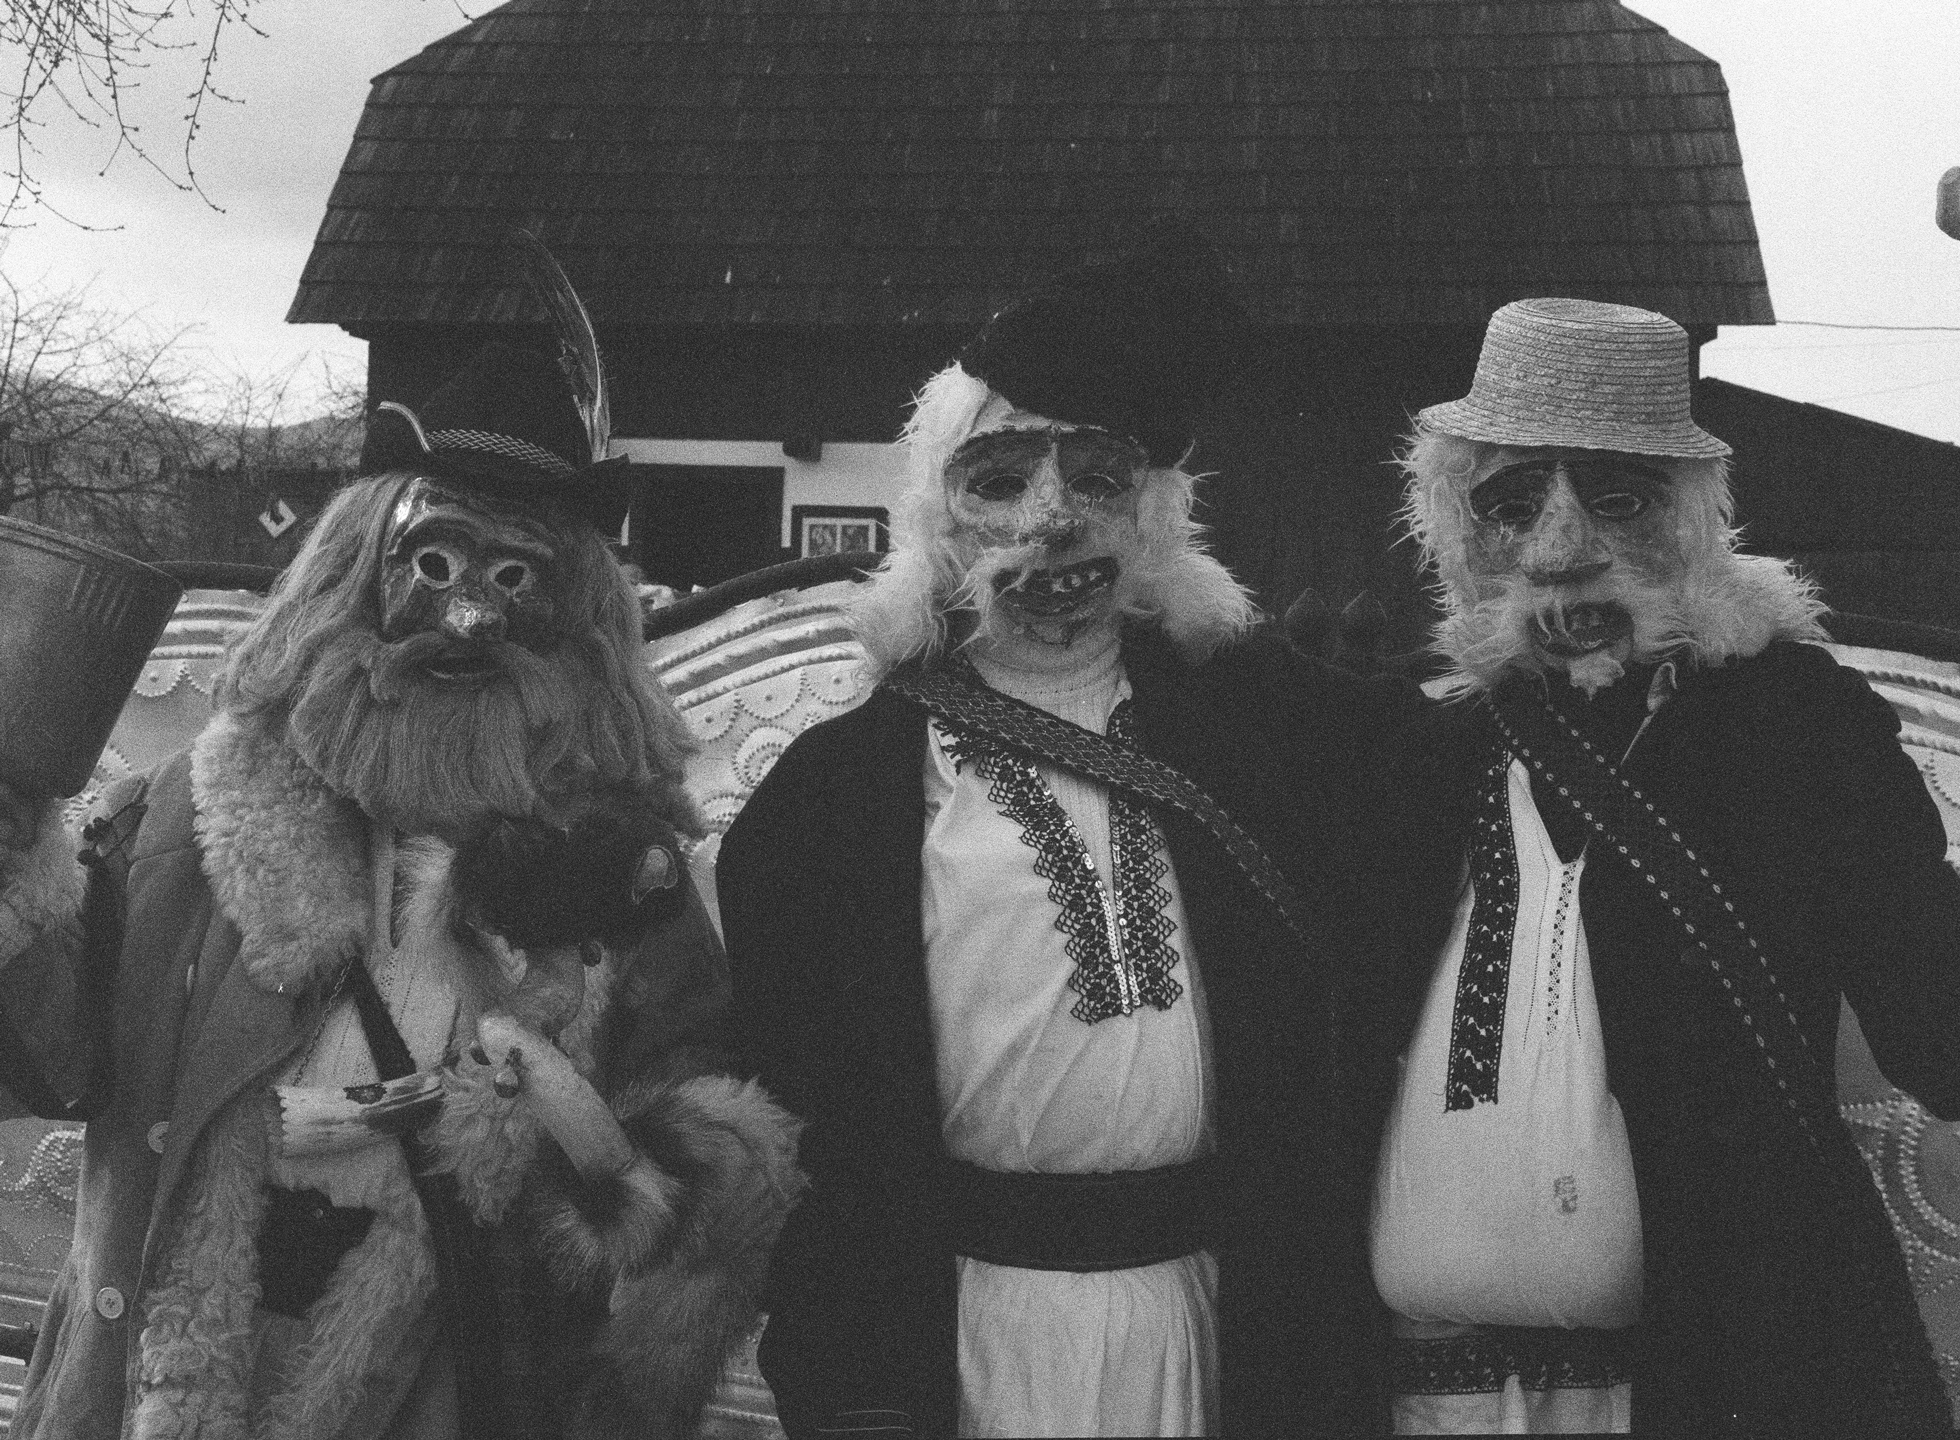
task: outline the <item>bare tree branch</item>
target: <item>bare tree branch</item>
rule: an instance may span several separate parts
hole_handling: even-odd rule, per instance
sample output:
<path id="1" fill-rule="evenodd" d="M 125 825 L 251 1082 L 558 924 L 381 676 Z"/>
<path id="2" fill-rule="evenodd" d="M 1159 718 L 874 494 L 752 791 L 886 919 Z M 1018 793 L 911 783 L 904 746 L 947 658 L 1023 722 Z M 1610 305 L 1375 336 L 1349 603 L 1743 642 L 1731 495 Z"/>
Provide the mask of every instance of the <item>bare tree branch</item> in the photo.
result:
<path id="1" fill-rule="evenodd" d="M 196 194 L 214 209 L 220 209 L 200 185 L 193 154 L 208 102 L 237 103 L 217 86 L 221 41 L 234 25 L 264 35 L 251 18 L 252 0 L 183 0 L 6 0 L 0 7 L 0 57 L 19 57 L 0 78 L 0 114 L 11 120 L 12 152 L 0 171 L 0 228 L 19 223 L 22 213 L 56 213 L 36 177 L 37 135 L 50 108 L 114 139 L 104 169 L 126 150 L 181 192 Z M 177 52 L 195 57 L 197 78 L 183 98 L 181 158 L 174 168 L 158 159 L 129 107 L 154 61 Z"/>
<path id="2" fill-rule="evenodd" d="M 143 312 L 100 305 L 84 287 L 30 288 L 0 275 L 0 514 L 52 526 L 146 559 L 249 559 L 257 563 L 283 563 L 297 543 L 297 532 L 267 529 L 257 518 L 278 502 L 309 514 L 354 471 L 363 426 L 364 388 L 358 368 L 307 357 L 270 371 L 214 364 L 192 341 L 194 327 L 160 324 Z"/>
<path id="3" fill-rule="evenodd" d="M 168 418 L 182 407 L 191 383 L 183 346 L 191 327 L 161 327 L 139 312 L 116 311 L 93 304 L 81 288 L 37 292 L 0 276 L 0 515 L 28 507 L 33 518 L 70 520 L 69 528 L 127 530 L 131 517 L 154 511 L 170 490 L 170 477 L 185 461 L 168 443 Z"/>

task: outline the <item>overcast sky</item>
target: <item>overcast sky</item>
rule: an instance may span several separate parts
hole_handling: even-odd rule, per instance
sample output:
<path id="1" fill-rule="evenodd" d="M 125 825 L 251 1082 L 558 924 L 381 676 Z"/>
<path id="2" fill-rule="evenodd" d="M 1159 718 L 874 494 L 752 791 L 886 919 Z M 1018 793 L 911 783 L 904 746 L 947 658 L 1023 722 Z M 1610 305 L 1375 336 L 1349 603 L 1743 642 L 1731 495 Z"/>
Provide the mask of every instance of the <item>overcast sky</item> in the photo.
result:
<path id="1" fill-rule="evenodd" d="M 1936 179 L 1960 157 L 1960 0 L 1633 0 L 1632 7 L 1724 65 L 1779 326 L 1730 328 L 1704 352 L 1707 373 L 1952 441 L 1960 441 L 1960 245 L 1932 225 Z M 469 0 L 259 0 L 253 12 L 266 37 L 235 28 L 225 38 L 220 80 L 241 103 L 210 112 L 194 160 L 219 213 L 121 156 L 109 165 L 109 139 L 48 115 L 40 167 L 54 201 L 93 232 L 47 218 L 6 238 L 0 261 L 11 278 L 60 284 L 92 280 L 103 302 L 145 308 L 159 321 L 196 323 L 215 358 L 241 366 L 268 367 L 314 353 L 357 371 L 365 348 L 333 327 L 287 327 L 282 320 L 373 75 L 489 8 Z M 174 136 L 187 74 L 166 62 L 147 77 L 140 113 L 149 136 Z M 1952 333 L 1808 328 L 1789 321 L 1956 327 Z"/>

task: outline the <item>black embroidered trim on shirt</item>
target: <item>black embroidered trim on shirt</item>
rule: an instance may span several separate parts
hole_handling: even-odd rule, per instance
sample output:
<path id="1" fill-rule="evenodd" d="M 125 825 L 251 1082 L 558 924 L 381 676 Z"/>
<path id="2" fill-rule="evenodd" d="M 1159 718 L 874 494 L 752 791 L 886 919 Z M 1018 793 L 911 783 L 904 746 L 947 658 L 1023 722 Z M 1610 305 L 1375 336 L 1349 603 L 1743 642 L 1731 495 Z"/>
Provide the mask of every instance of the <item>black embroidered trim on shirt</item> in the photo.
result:
<path id="1" fill-rule="evenodd" d="M 945 749 L 957 766 L 971 761 L 1001 813 L 1021 827 L 1021 841 L 1036 852 L 1034 873 L 1050 881 L 1049 898 L 1058 907 L 1054 926 L 1067 937 L 1065 952 L 1076 967 L 1068 982 L 1080 997 L 1069 1013 L 1087 1024 L 1136 1011 L 1142 1004 L 1166 1011 L 1184 991 L 1170 973 L 1178 954 L 1169 941 L 1176 925 L 1165 913 L 1171 895 L 1159 882 L 1170 872 L 1161 832 L 1144 806 L 1118 791 L 1109 791 L 1115 896 L 1114 917 L 1084 840 L 1032 762 L 987 745 L 986 739 L 941 721 Z M 1111 715 L 1108 738 L 1134 749 L 1134 723 L 1126 700 Z"/>
<path id="2" fill-rule="evenodd" d="M 1171 871 L 1163 835 L 1146 807 L 1121 791 L 1109 792 L 1114 878 L 1121 937 L 1144 1003 L 1166 1011 L 1184 991 L 1170 973 L 1179 956 L 1169 941 L 1176 927 L 1167 912 L 1172 896 L 1160 883 Z M 1126 699 L 1115 707 L 1107 724 L 1108 737 L 1127 749 L 1140 752 L 1132 704 Z"/>
<path id="3" fill-rule="evenodd" d="M 1404 1395 L 1486 1394 L 1501 1391 L 1514 1375 L 1526 1391 L 1537 1392 L 1558 1389 L 1598 1389 L 1632 1381 L 1629 1331 L 1524 1327 L 1489 1327 L 1467 1335 L 1432 1340 L 1394 1339 L 1390 1346 L 1390 1382 L 1393 1393 Z"/>
<path id="4" fill-rule="evenodd" d="M 1454 1001 L 1445 1089 L 1445 1112 L 1472 1109 L 1476 1104 L 1497 1102 L 1501 1048 L 1519 894 L 1519 875 L 1513 839 L 1508 777 L 1510 755 L 1501 751 L 1487 771 L 1478 795 L 1469 848 L 1473 901 Z"/>

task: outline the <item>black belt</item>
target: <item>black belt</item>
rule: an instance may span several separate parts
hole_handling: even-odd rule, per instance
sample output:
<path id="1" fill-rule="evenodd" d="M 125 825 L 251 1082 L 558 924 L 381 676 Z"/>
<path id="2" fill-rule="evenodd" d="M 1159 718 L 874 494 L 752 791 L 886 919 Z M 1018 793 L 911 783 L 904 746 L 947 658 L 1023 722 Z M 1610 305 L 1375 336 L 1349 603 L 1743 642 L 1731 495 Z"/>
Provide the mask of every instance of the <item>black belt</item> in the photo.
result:
<path id="1" fill-rule="evenodd" d="M 1192 1254 L 1209 1246 L 1218 1166 L 1210 1159 L 1150 1170 L 1059 1174 L 991 1171 L 957 1161 L 946 1162 L 943 1198 L 954 1253 L 995 1264 L 1031 1269 L 1085 1272 L 1134 1268 Z"/>

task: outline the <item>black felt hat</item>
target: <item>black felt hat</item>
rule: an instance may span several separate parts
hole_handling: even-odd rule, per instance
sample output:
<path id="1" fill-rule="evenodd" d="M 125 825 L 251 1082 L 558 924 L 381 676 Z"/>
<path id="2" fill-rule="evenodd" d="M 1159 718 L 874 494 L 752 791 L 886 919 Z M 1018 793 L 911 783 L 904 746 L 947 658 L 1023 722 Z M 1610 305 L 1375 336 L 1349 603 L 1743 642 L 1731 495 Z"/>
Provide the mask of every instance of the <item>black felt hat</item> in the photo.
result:
<path id="1" fill-rule="evenodd" d="M 619 530 L 631 499 L 624 461 L 595 455 L 595 441 L 562 368 L 548 355 L 495 342 L 478 351 L 417 408 L 387 401 L 370 416 L 361 459 L 362 474 L 411 469 L 490 497 L 556 503 L 610 536 Z"/>
<path id="2" fill-rule="evenodd" d="M 1180 461 L 1195 436 L 1196 418 L 1215 386 L 1230 343 L 1247 325 L 1245 313 L 1230 295 L 1222 261 L 1209 242 L 1178 220 L 1155 224 L 1141 247 L 1115 260 L 1089 265 L 1056 277 L 1031 294 L 999 310 L 959 356 L 963 368 L 1022 410 L 1072 424 L 1097 426 L 1139 441 L 1156 465 Z"/>

